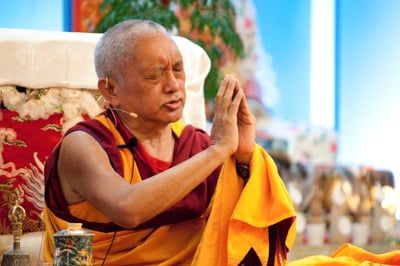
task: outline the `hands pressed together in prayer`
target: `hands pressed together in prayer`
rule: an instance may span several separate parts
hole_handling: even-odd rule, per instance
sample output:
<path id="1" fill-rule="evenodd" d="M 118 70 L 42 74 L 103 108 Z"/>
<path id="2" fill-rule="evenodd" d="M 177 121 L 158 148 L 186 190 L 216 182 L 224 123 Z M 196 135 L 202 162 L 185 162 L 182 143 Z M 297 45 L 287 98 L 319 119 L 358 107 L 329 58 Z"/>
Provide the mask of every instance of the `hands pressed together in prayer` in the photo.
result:
<path id="1" fill-rule="evenodd" d="M 225 149 L 227 153 L 235 155 L 237 162 L 249 164 L 255 146 L 256 126 L 256 119 L 250 110 L 247 104 L 243 89 L 242 89 L 238 80 L 232 75 L 226 75 L 221 84 L 215 100 L 215 113 L 213 121 L 213 126 L 211 132 L 212 145 L 220 146 Z"/>

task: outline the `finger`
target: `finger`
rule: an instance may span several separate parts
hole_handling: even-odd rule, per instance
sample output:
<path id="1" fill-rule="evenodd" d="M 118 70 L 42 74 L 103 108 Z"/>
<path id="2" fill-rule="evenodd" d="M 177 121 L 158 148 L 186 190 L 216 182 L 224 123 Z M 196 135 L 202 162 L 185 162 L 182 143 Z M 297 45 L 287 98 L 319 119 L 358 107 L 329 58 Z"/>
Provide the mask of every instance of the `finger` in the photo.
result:
<path id="1" fill-rule="evenodd" d="M 235 93 L 235 83 L 231 76 L 227 82 L 224 95 L 222 104 L 226 111 L 229 108 L 232 103 Z"/>
<path id="2" fill-rule="evenodd" d="M 246 96 L 243 90 L 241 89 L 243 92 L 243 96 L 241 100 L 241 103 L 244 108 L 245 109 L 250 111 L 247 100 Z"/>
<path id="3" fill-rule="evenodd" d="M 229 112 L 234 114 L 236 115 L 238 113 L 239 109 L 243 96 L 244 95 L 243 90 L 239 90 L 235 95 L 231 102 Z"/>
<path id="4" fill-rule="evenodd" d="M 238 91 L 242 91 L 242 98 L 241 98 L 239 111 L 247 114 L 252 112 L 250 110 L 250 109 L 248 105 L 247 99 L 243 89 L 242 89 L 239 81 L 237 79 L 236 81 L 236 85 L 235 89 Z"/>
<path id="5" fill-rule="evenodd" d="M 220 100 L 222 99 L 225 92 L 224 93 L 224 88 L 225 88 L 228 81 L 228 77 L 226 75 L 223 80 L 221 82 L 219 86 L 219 88 L 216 95 L 216 101 Z"/>
<path id="6" fill-rule="evenodd" d="M 235 84 L 235 92 L 236 92 L 242 89 L 240 82 L 237 78 L 233 77 Z"/>
<path id="7" fill-rule="evenodd" d="M 215 98 L 216 108 L 217 110 L 221 106 L 224 98 L 225 93 L 229 80 L 228 76 L 225 76 L 223 80 L 221 82 L 217 93 Z"/>
<path id="8" fill-rule="evenodd" d="M 235 86 L 235 82 L 232 76 L 230 75 L 226 75 L 223 81 L 220 86 L 219 90 L 216 97 L 217 98 L 216 102 L 223 111 L 227 111 L 232 102 L 234 93 Z"/>

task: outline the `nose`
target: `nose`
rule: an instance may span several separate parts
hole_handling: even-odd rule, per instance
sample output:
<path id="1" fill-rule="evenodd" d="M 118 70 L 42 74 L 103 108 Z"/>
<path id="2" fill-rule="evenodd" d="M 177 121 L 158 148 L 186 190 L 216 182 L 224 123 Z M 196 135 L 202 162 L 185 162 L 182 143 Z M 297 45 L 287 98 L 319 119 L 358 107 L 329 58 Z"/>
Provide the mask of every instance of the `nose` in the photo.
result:
<path id="1" fill-rule="evenodd" d="M 167 92 L 176 91 L 180 89 L 180 84 L 181 80 L 177 77 L 174 75 L 174 71 L 167 71 L 165 83 L 165 90 L 166 88 Z"/>

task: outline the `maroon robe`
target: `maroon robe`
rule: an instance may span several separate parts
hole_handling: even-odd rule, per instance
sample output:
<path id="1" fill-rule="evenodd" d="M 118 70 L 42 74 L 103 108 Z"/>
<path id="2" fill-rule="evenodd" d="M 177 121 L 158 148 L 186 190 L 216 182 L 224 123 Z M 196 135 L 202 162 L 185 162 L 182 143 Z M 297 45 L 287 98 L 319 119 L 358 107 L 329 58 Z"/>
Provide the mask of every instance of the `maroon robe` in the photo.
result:
<path id="1" fill-rule="evenodd" d="M 116 115 L 115 117 L 117 128 L 127 145 L 123 146 L 117 146 L 113 135 L 102 123 L 95 119 L 89 119 L 79 123 L 65 133 L 67 135 L 75 131 L 83 131 L 91 135 L 102 147 L 108 155 L 110 163 L 115 171 L 123 178 L 123 166 L 119 151 L 122 148 L 129 148 L 134 154 L 134 158 L 140 173 L 142 179 L 150 178 L 157 173 L 160 169 L 155 169 L 149 161 L 149 156 L 140 143 L 136 143 L 135 139 L 123 125 Z M 209 177 L 179 202 L 169 209 L 159 214 L 150 220 L 133 229 L 152 228 L 168 224 L 176 223 L 198 217 L 203 214 L 211 200 L 219 173 L 220 168 L 217 168 Z M 59 143 L 47 160 L 45 166 L 45 201 L 48 208 L 57 216 L 65 221 L 77 223 L 83 223 L 84 228 L 105 232 L 117 231 L 126 229 L 119 226 L 111 222 L 107 223 L 88 222 L 71 215 L 69 211 L 67 202 L 62 192 L 61 186 L 58 177 L 57 164 L 60 148 Z M 187 125 L 184 129 L 180 137 L 174 135 L 175 139 L 174 155 L 170 167 L 174 166 L 186 160 L 201 151 L 207 148 L 210 144 L 210 138 L 203 130 Z M 110 116 L 113 120 L 114 116 Z"/>

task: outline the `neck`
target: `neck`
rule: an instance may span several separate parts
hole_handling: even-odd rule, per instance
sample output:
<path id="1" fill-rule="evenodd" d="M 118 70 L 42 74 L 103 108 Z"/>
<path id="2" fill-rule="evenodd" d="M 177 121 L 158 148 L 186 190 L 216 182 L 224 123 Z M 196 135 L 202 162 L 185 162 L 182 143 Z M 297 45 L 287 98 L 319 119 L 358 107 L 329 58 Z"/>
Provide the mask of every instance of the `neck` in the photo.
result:
<path id="1" fill-rule="evenodd" d="M 149 137 L 147 136 L 143 138 L 139 138 L 139 141 L 148 153 L 155 158 L 168 162 L 171 162 L 173 158 L 173 155 L 175 140 L 173 136 L 172 131 L 170 127 L 168 127 L 168 130 L 165 130 L 164 133 L 157 136 Z"/>
<path id="2" fill-rule="evenodd" d="M 140 117 L 136 118 L 132 122 L 132 118 L 128 118 L 123 115 L 119 115 L 121 121 L 129 132 L 134 136 L 150 155 L 157 159 L 169 162 L 172 161 L 174 147 L 175 141 L 170 124 L 158 124 L 140 123 Z"/>

